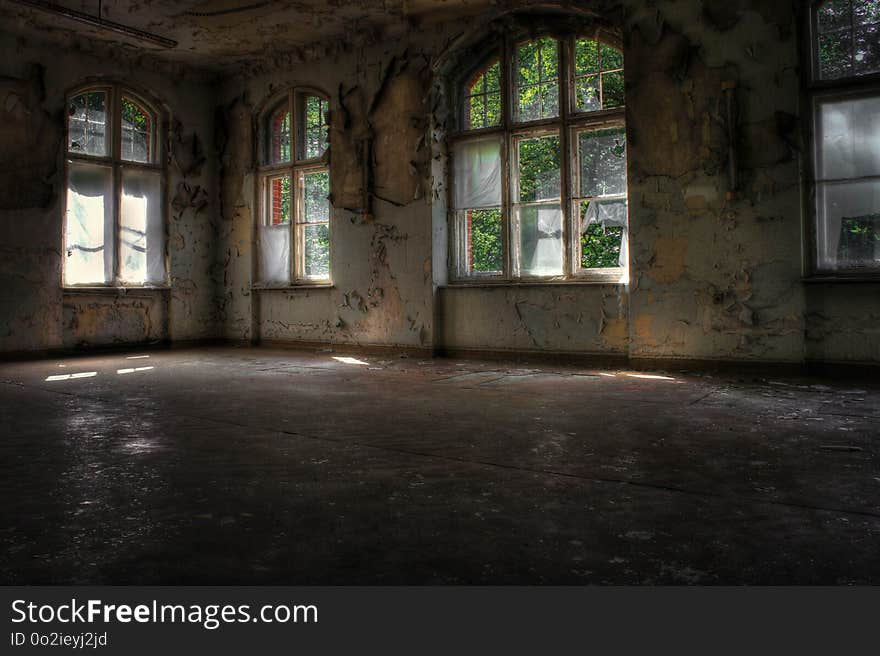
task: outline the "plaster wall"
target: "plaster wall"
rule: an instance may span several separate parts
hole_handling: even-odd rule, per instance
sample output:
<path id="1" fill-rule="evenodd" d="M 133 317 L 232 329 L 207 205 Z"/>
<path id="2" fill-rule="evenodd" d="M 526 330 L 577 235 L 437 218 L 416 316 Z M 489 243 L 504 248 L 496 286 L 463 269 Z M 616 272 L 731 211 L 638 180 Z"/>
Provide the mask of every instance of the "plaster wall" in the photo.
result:
<path id="1" fill-rule="evenodd" d="M 215 260 L 215 231 L 212 196 L 216 158 L 213 152 L 213 90 L 210 80 L 173 64 L 159 64 L 131 55 L 123 49 L 96 45 L 92 50 L 48 44 L 0 32 L 0 272 L 0 351 L 29 351 L 104 344 L 200 339 L 216 335 L 215 285 L 212 267 Z M 152 94 L 167 107 L 170 120 L 167 185 L 170 291 L 112 290 L 90 293 L 64 291 L 61 286 L 62 248 L 62 216 L 64 204 L 64 156 L 65 92 L 72 88 L 95 79 L 119 82 Z"/>

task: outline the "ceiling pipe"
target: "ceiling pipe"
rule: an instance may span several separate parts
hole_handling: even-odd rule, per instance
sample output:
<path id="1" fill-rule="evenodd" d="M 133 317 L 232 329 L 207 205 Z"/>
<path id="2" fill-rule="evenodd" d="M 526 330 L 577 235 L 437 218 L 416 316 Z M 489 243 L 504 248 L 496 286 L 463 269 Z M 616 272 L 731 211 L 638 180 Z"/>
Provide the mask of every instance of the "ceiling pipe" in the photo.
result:
<path id="1" fill-rule="evenodd" d="M 33 0 L 10 0 L 11 2 L 63 17 L 75 21 L 127 36 L 131 38 L 151 43 L 164 48 L 175 48 L 179 44 L 175 41 L 115 22 L 107 20 L 61 6 L 50 3 Z"/>

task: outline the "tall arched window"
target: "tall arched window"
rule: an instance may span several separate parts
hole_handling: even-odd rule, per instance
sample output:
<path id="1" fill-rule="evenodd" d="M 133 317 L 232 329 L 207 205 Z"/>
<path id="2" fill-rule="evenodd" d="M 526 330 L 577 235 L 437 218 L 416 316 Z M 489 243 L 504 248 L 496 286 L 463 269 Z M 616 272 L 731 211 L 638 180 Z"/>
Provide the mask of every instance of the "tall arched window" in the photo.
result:
<path id="1" fill-rule="evenodd" d="M 558 38 L 551 35 L 523 40 L 508 40 L 458 84 L 458 130 L 450 135 L 451 177 L 449 205 L 453 244 L 451 277 L 460 282 L 474 281 L 622 279 L 627 267 L 627 202 L 623 54 L 618 43 L 602 31 L 575 37 Z"/>
<path id="2" fill-rule="evenodd" d="M 160 116 L 152 105 L 136 93 L 118 85 L 96 85 L 78 89 L 67 97 L 66 204 L 64 238 L 65 257 L 63 276 L 65 286 L 140 286 L 165 285 L 167 281 L 165 258 L 165 205 L 164 172 L 160 157 Z"/>
<path id="3" fill-rule="evenodd" d="M 814 140 L 813 167 L 815 190 L 814 271 L 818 273 L 853 274 L 880 273 L 880 85 L 880 3 L 876 0 L 827 0 L 811 3 L 812 80 L 811 95 Z"/>
<path id="4" fill-rule="evenodd" d="M 305 90 L 291 90 L 263 113 L 260 123 L 259 209 L 258 236 L 258 283 L 269 286 L 296 283 L 323 283 L 330 281 L 330 244 L 329 171 L 326 154 L 329 144 L 327 117 L 329 102 L 324 96 Z"/>

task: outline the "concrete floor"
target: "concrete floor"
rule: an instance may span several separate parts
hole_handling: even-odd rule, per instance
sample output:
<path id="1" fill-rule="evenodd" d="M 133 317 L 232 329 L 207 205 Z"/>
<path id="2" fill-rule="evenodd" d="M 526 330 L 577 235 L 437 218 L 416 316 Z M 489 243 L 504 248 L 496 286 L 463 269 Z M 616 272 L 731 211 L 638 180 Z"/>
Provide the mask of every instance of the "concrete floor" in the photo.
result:
<path id="1" fill-rule="evenodd" d="M 652 374 L 509 363 L 363 356 L 339 362 L 348 353 L 222 348 L 104 355 L 0 365 L 0 584 L 595 584 L 880 584 L 880 385 L 823 380 Z"/>

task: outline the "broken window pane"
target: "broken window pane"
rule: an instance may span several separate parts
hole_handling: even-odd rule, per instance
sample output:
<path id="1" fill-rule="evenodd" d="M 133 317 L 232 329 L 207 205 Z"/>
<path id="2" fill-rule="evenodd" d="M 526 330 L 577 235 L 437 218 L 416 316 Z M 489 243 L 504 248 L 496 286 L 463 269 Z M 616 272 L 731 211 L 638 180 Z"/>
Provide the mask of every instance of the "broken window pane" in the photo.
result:
<path id="1" fill-rule="evenodd" d="M 584 200 L 579 203 L 581 246 L 581 267 L 586 269 L 618 268 L 626 265 L 626 253 L 625 242 L 627 222 L 627 203 L 625 199 L 613 200 Z"/>
<path id="2" fill-rule="evenodd" d="M 612 73 L 602 73 L 603 110 L 625 106 L 624 81 L 624 76 L 622 72 L 616 72 Z"/>
<path id="3" fill-rule="evenodd" d="M 300 155 L 300 159 L 310 159 L 322 156 L 328 147 L 328 129 L 327 114 L 329 110 L 329 104 L 327 100 L 313 95 L 305 95 L 303 129 L 303 142 Z"/>
<path id="4" fill-rule="evenodd" d="M 516 208 L 516 218 L 518 227 L 520 268 L 522 274 L 530 276 L 557 276 L 563 274 L 563 232 L 562 228 L 563 216 L 560 204 L 549 204 L 547 205 L 524 205 Z"/>
<path id="5" fill-rule="evenodd" d="M 496 136 L 456 143 L 453 152 L 453 182 L 454 186 L 453 201 L 454 209 L 468 209 L 501 206 L 501 140 Z"/>
<path id="6" fill-rule="evenodd" d="M 500 65 L 497 59 L 476 75 L 465 85 L 465 121 L 464 130 L 479 129 L 500 125 L 501 117 Z"/>
<path id="7" fill-rule="evenodd" d="M 521 45 L 517 50 L 517 120 L 528 121 L 554 117 L 558 116 L 558 45 L 556 39 L 544 38 Z"/>
<path id="8" fill-rule="evenodd" d="M 500 274 L 503 269 L 503 253 L 502 216 L 500 208 L 466 210 L 459 213 L 463 231 L 466 241 L 466 274 Z"/>
<path id="9" fill-rule="evenodd" d="M 148 111 L 129 98 L 123 96 L 122 101 L 121 128 L 121 158 L 130 161 L 146 163 L 152 161 L 151 145 L 153 125 L 153 119 Z"/>
<path id="10" fill-rule="evenodd" d="M 258 228 L 258 274 L 259 282 L 265 284 L 285 284 L 289 283 L 290 251 L 290 227 L 285 225 L 263 225 Z"/>
<path id="11" fill-rule="evenodd" d="M 69 161 L 68 168 L 65 249 L 66 259 L 64 269 L 65 284 L 102 284 L 113 280 L 113 195 L 112 170 L 108 167 Z"/>
<path id="12" fill-rule="evenodd" d="M 324 279 L 329 277 L 329 253 L 330 237 L 328 224 L 304 225 L 305 274 L 307 278 Z"/>
<path id="13" fill-rule="evenodd" d="M 517 144 L 517 156 L 518 166 L 517 187 L 518 191 L 517 202 L 521 203 L 537 201 L 558 199 L 561 193 L 560 178 L 560 141 L 559 136 L 554 134 L 540 137 L 518 139 Z"/>
<path id="14" fill-rule="evenodd" d="M 289 224 L 291 220 L 292 199 L 291 198 L 291 179 L 289 175 L 283 175 L 268 179 L 267 188 L 268 197 L 267 202 L 267 211 L 266 222 L 270 225 L 276 225 Z"/>
<path id="15" fill-rule="evenodd" d="M 120 278 L 127 283 L 138 284 L 151 283 L 158 284 L 165 281 L 164 249 L 164 231 L 162 216 L 161 174 L 156 171 L 132 170 L 124 169 L 122 176 L 122 193 L 120 219 Z"/>
<path id="16" fill-rule="evenodd" d="M 821 102 L 818 109 L 820 129 L 818 176 L 823 180 L 880 176 L 880 97 L 845 99 Z"/>
<path id="17" fill-rule="evenodd" d="M 861 180 L 839 183 L 825 183 L 818 185 L 819 213 L 818 241 L 820 270 L 843 270 L 880 267 L 880 180 L 870 180 Z"/>
<path id="18" fill-rule="evenodd" d="M 576 101 L 578 111 L 596 111 L 602 108 L 600 96 L 599 79 L 598 75 L 589 75 L 591 76 L 580 77 L 576 79 Z"/>
<path id="19" fill-rule="evenodd" d="M 278 163 L 289 162 L 291 159 L 291 115 L 286 101 L 277 110 L 270 115 L 267 132 L 269 139 L 268 149 L 269 153 L 269 163 Z"/>
<path id="20" fill-rule="evenodd" d="M 69 102 L 68 135 L 68 151 L 75 154 L 83 154 L 99 156 L 108 156 L 107 140 L 105 136 L 106 130 L 106 91 L 89 91 L 72 97 Z"/>
<path id="21" fill-rule="evenodd" d="M 626 193 L 626 137 L 624 128 L 612 128 L 602 130 L 578 132 L 577 139 L 580 186 L 580 197 L 587 198 L 606 196 Z"/>
<path id="22" fill-rule="evenodd" d="M 623 107 L 625 103 L 624 95 L 623 54 L 620 50 L 610 45 L 591 39 L 578 39 L 575 44 L 575 111 L 586 112 Z"/>

